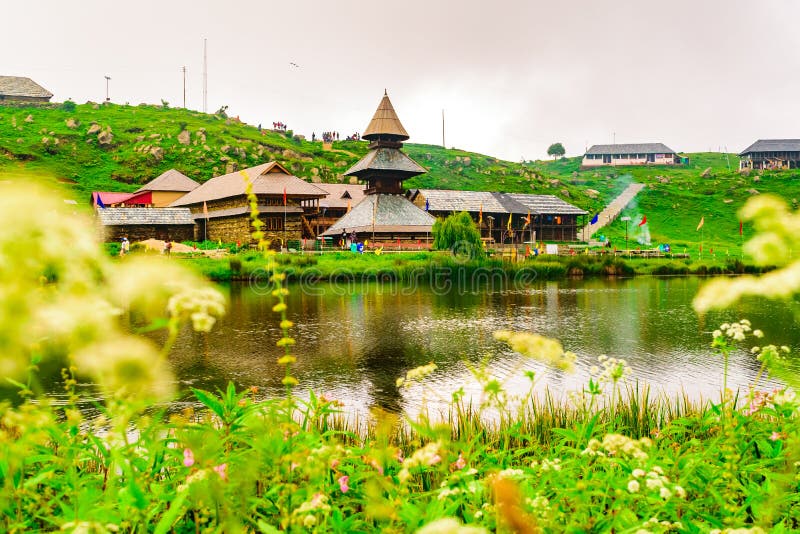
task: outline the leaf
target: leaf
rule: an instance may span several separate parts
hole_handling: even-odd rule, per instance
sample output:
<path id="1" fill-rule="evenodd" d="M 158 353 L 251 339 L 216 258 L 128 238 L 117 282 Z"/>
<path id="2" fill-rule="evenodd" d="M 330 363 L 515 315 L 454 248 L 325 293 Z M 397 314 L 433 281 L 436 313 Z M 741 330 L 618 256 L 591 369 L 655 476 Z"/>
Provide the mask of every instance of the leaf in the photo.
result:
<path id="1" fill-rule="evenodd" d="M 212 393 L 203 390 L 192 388 L 192 392 L 199 401 L 218 416 L 224 419 L 225 410 L 221 400 Z"/>
<path id="2" fill-rule="evenodd" d="M 176 497 L 172 502 L 166 514 L 161 518 L 154 531 L 155 534 L 166 534 L 172 527 L 172 526 L 183 512 L 183 504 L 187 497 L 188 489 L 178 493 Z"/>

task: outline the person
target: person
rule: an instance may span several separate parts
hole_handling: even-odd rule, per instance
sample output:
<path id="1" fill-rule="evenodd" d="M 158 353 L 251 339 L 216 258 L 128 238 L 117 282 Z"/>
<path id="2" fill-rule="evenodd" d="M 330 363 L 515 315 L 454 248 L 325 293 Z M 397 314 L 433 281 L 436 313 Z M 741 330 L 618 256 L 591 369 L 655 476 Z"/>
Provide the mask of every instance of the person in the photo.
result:
<path id="1" fill-rule="evenodd" d="M 165 244 L 164 247 L 164 254 L 168 256 L 170 255 L 172 247 L 172 242 L 168 240 Z"/>
<path id="2" fill-rule="evenodd" d="M 312 142 L 315 142 L 316 139 L 315 132 L 312 132 Z"/>
<path id="3" fill-rule="evenodd" d="M 341 241 L 342 246 L 343 250 L 347 244 L 347 234 L 346 229 L 343 229 Z"/>
<path id="4" fill-rule="evenodd" d="M 129 251 L 129 242 L 127 237 L 123 237 L 121 241 L 120 252 L 120 256 L 125 256 Z"/>

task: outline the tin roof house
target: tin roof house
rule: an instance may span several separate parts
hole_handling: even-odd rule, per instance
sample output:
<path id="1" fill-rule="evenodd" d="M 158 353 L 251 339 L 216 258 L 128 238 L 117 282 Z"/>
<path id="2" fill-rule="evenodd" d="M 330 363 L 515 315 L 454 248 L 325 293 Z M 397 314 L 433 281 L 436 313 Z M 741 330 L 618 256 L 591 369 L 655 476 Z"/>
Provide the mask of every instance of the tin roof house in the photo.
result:
<path id="1" fill-rule="evenodd" d="M 800 167 L 800 139 L 769 139 L 765 140 L 758 140 L 739 154 L 740 158 L 740 169 L 763 169 L 765 170 L 796 169 Z"/>
<path id="2" fill-rule="evenodd" d="M 29 78 L 25 77 L 7 76 L 0 76 L 0 104 L 6 101 L 27 102 L 49 102 L 53 94 Z"/>
<path id="3" fill-rule="evenodd" d="M 628 144 L 594 145 L 585 153 L 581 164 L 582 168 L 589 168 L 605 166 L 640 165 L 673 165 L 681 163 L 681 159 L 675 151 L 661 143 L 646 143 L 642 144 Z"/>

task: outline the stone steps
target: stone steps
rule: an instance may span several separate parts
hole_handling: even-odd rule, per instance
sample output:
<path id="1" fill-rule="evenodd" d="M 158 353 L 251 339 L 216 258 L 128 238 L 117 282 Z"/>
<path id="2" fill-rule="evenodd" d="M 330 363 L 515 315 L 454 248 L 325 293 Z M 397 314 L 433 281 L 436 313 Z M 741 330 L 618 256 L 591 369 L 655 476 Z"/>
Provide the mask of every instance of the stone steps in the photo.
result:
<path id="1" fill-rule="evenodd" d="M 588 225 L 578 233 L 581 241 L 589 241 L 592 235 L 600 229 L 614 221 L 625 208 L 645 186 L 646 184 L 632 183 L 599 214 L 597 223 Z"/>

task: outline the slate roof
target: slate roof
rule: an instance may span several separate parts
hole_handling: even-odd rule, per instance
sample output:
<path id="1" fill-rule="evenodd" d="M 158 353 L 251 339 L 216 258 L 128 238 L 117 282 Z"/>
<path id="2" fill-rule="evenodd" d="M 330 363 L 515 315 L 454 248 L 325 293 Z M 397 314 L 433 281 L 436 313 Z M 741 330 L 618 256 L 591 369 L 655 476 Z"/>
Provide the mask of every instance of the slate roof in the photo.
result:
<path id="1" fill-rule="evenodd" d="M 601 145 L 593 145 L 586 153 L 587 155 L 591 154 L 595 155 L 614 154 L 675 154 L 677 153 L 662 143 L 646 143 L 642 144 L 623 144 Z"/>
<path id="2" fill-rule="evenodd" d="M 253 184 L 253 190 L 254 194 L 271 195 L 283 195 L 284 188 L 288 197 L 297 197 L 320 198 L 325 197 L 327 193 L 314 185 L 290 174 L 286 169 L 276 162 L 269 162 L 245 170 Z M 244 195 L 246 194 L 246 181 L 240 170 L 232 173 L 213 178 L 173 202 L 171 206 L 187 206 L 214 200 Z"/>
<path id="3" fill-rule="evenodd" d="M 772 139 L 770 140 L 758 140 L 738 155 L 741 156 L 751 153 L 762 152 L 793 152 L 800 151 L 800 139 Z"/>
<path id="4" fill-rule="evenodd" d="M 362 136 L 363 139 L 372 140 L 381 137 L 389 137 L 400 141 L 407 140 L 409 136 L 399 119 L 388 96 L 386 91 L 374 115 Z"/>
<path id="5" fill-rule="evenodd" d="M 346 208 L 349 202 L 351 207 L 356 206 L 364 197 L 366 186 L 361 184 L 345 184 L 317 183 L 317 187 L 327 192 L 328 196 L 320 200 L 320 208 Z"/>
<path id="6" fill-rule="evenodd" d="M 375 194 L 365 196 L 363 200 L 342 217 L 322 235 L 340 235 L 345 230 L 349 233 L 353 231 L 360 232 L 371 232 L 373 228 L 373 217 L 375 233 L 395 232 L 422 233 L 430 231 L 435 220 L 433 216 L 420 209 L 403 196 L 390 194 Z"/>
<path id="7" fill-rule="evenodd" d="M 106 208 L 97 210 L 97 214 L 101 224 L 105 226 L 150 225 L 194 225 L 194 220 L 189 208 Z"/>
<path id="8" fill-rule="evenodd" d="M 482 209 L 484 213 L 518 214 L 525 215 L 529 212 L 535 214 L 583 215 L 587 212 L 553 195 L 511 194 L 491 192 L 449 190 L 419 189 L 410 192 L 412 200 L 420 193 L 428 202 L 430 211 L 440 212 L 457 212 L 464 211 L 477 213 Z"/>
<path id="9" fill-rule="evenodd" d="M 8 96 L 46 98 L 51 98 L 53 94 L 29 78 L 25 77 L 5 76 L 0 76 L 0 96 Z"/>
<path id="10" fill-rule="evenodd" d="M 394 148 L 381 147 L 372 150 L 354 165 L 344 173 L 345 176 L 358 175 L 371 170 L 390 170 L 402 173 L 409 177 L 427 172 L 424 168 L 407 155 L 398 149 Z"/>
<path id="11" fill-rule="evenodd" d="M 193 190 L 201 185 L 182 173 L 174 169 L 170 169 L 147 183 L 135 192 L 148 191 L 163 191 L 188 192 Z"/>

